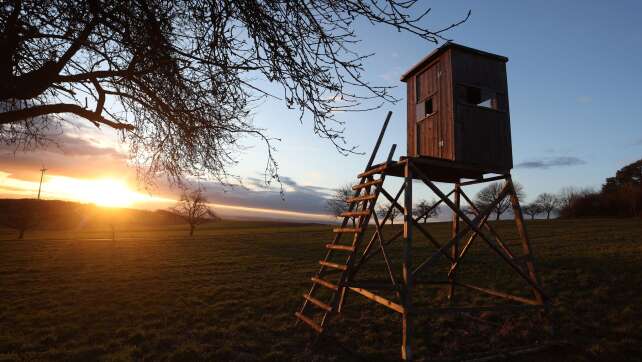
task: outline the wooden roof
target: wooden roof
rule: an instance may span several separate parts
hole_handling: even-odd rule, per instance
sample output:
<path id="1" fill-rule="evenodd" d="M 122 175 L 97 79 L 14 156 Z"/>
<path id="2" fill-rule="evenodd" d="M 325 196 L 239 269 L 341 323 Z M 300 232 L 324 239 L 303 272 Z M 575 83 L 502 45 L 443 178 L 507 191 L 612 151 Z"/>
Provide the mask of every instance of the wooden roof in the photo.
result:
<path id="1" fill-rule="evenodd" d="M 436 58 L 448 49 L 455 48 L 463 51 L 480 55 L 493 58 L 504 62 L 508 62 L 508 58 L 503 56 L 491 53 L 468 47 L 452 42 L 447 42 L 435 50 L 434 50 L 426 56 L 413 66 L 401 76 L 401 81 L 406 82 L 408 78 L 415 74 L 416 72 L 420 70 L 426 65 Z"/>

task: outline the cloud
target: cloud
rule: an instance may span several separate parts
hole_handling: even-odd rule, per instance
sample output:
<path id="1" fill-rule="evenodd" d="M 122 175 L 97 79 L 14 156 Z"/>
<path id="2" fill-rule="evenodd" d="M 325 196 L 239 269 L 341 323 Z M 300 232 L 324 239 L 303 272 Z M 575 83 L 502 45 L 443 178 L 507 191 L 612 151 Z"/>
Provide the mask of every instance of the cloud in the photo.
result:
<path id="1" fill-rule="evenodd" d="M 76 136 L 66 132 L 55 140 L 59 146 L 53 144 L 47 147 L 30 151 L 16 151 L 14 146 L 0 145 L 0 174 L 6 173 L 13 182 L 18 184 L 38 182 L 40 175 L 39 169 L 44 165 L 48 170 L 46 175 L 57 175 L 75 178 L 95 179 L 102 178 L 124 178 L 129 180 L 130 185 L 134 186 L 135 170 L 127 162 L 129 156 L 118 149 L 100 144 L 100 137 L 91 135 Z M 283 192 L 277 183 L 268 187 L 260 176 L 243 178 L 243 185 L 227 186 L 215 181 L 194 181 L 191 186 L 198 186 L 204 189 L 209 201 L 214 204 L 227 205 L 243 208 L 265 209 L 287 212 L 318 214 L 327 214 L 326 199 L 333 190 L 325 187 L 301 184 L 292 178 L 282 174 L 281 181 Z M 180 193 L 180 189 L 169 184 L 166 179 L 158 179 L 149 191 L 150 195 L 171 200 L 177 199 Z M 252 217 L 252 210 L 237 210 L 235 216 Z M 167 207 L 167 205 L 138 204 L 137 206 L 146 208 Z M 17 195 L 20 189 L 10 190 L 5 187 L 4 191 Z M 229 213 L 221 207 L 220 213 Z"/>
<path id="2" fill-rule="evenodd" d="M 31 150 L 16 149 L 13 145 L 0 144 L 0 171 L 10 172 L 15 178 L 28 179 L 33 177 L 43 165 L 53 174 L 75 177 L 85 178 L 89 177 L 94 178 L 117 174 L 126 175 L 132 173 L 131 169 L 127 164 L 128 155 L 115 148 L 102 146 L 96 143 L 100 140 L 89 137 L 78 137 L 65 134 L 55 137 L 54 142 L 44 147 Z"/>
<path id="3" fill-rule="evenodd" d="M 250 177 L 244 179 L 244 185 L 226 186 L 216 182 L 203 181 L 190 185 L 194 187 L 199 187 L 203 189 L 209 201 L 217 204 L 232 205 L 251 208 L 259 208 L 306 213 L 326 214 L 326 199 L 333 190 L 328 188 L 310 185 L 301 185 L 291 178 L 286 176 L 281 176 L 281 181 L 283 185 L 283 195 L 278 185 L 266 187 L 263 179 Z M 166 184 L 161 192 L 177 194 L 178 190 L 172 189 Z"/>
<path id="4" fill-rule="evenodd" d="M 403 71 L 401 67 L 397 66 L 396 66 L 384 73 L 379 75 L 379 77 L 389 82 L 398 82 L 399 78 L 400 78 Z"/>
<path id="5" fill-rule="evenodd" d="M 573 166 L 585 164 L 586 162 L 580 158 L 568 156 L 561 156 L 563 157 L 546 158 L 538 160 L 534 160 L 530 161 L 522 162 L 516 165 L 515 168 L 546 169 L 550 167 L 567 166 Z"/>
<path id="6" fill-rule="evenodd" d="M 588 104 L 592 103 L 592 97 L 587 95 L 581 95 L 583 96 L 578 96 L 576 99 L 577 102 L 581 104 Z"/>

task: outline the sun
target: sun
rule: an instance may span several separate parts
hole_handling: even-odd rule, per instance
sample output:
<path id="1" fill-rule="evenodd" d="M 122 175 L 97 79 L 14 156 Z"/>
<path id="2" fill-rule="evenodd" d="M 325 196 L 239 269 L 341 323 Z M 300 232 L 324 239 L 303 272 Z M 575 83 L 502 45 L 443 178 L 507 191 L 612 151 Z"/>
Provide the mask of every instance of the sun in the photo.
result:
<path id="1" fill-rule="evenodd" d="M 123 180 L 109 178 L 88 180 L 71 178 L 60 176 L 52 177 L 52 179 L 47 183 L 46 188 L 50 194 L 64 195 L 64 198 L 98 205 L 108 207 L 128 207 L 139 201 L 143 200 L 145 196 L 130 189 L 127 183 Z"/>

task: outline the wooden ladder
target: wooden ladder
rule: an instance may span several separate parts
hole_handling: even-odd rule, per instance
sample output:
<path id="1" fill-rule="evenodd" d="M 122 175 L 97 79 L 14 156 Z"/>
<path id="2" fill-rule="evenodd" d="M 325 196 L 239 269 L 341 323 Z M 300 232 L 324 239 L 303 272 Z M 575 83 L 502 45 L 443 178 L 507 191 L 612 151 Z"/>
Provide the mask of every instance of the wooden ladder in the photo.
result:
<path id="1" fill-rule="evenodd" d="M 319 334 L 323 333 L 325 325 L 330 314 L 337 311 L 341 304 L 346 292 L 346 283 L 352 271 L 352 267 L 372 214 L 375 210 L 375 206 L 385 179 L 385 171 L 392 161 L 396 145 L 392 146 L 385 163 L 371 167 L 391 116 L 392 112 L 389 111 L 372 154 L 364 171 L 357 176 L 361 181 L 352 187 L 354 195 L 346 200 L 349 206 L 347 211 L 339 215 L 344 218 L 340 227 L 332 229 L 335 234 L 332 242 L 325 245 L 326 251 L 325 258 L 319 261 L 320 268 L 316 275 L 311 278 L 312 284 L 307 294 L 303 295 L 303 304 L 295 314 L 297 322 L 302 321 Z M 352 239 L 350 243 L 341 242 L 343 235 L 351 235 Z M 351 226 L 349 221 L 353 221 Z"/>

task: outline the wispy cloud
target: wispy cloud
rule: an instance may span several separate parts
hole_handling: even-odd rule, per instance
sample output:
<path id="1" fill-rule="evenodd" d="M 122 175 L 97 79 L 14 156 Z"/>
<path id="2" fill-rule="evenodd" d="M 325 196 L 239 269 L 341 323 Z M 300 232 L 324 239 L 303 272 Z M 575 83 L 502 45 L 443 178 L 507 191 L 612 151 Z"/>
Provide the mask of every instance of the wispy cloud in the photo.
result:
<path id="1" fill-rule="evenodd" d="M 588 104 L 592 103 L 592 97 L 587 95 L 581 95 L 583 96 L 578 96 L 576 99 L 578 103 L 583 104 Z"/>
<path id="2" fill-rule="evenodd" d="M 568 156 L 561 156 L 563 157 L 546 158 L 535 160 L 527 161 L 519 163 L 514 167 L 518 168 L 545 169 L 552 167 L 565 167 L 586 164 L 586 161 L 576 157 Z"/>
<path id="3" fill-rule="evenodd" d="M 389 82 L 397 82 L 399 79 L 402 73 L 403 72 L 401 67 L 397 66 L 396 66 L 384 73 L 379 75 L 379 77 Z"/>

